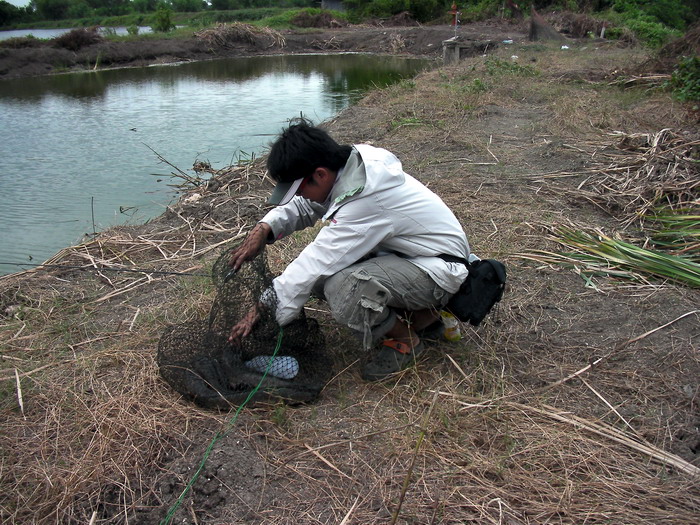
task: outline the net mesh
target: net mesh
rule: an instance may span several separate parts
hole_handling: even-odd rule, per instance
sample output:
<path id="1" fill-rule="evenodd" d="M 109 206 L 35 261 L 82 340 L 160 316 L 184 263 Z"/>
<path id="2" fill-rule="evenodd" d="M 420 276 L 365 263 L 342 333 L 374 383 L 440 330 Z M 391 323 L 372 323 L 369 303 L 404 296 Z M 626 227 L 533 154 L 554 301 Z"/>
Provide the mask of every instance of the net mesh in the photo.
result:
<path id="1" fill-rule="evenodd" d="M 326 350 L 324 338 L 317 322 L 304 314 L 281 330 L 275 319 L 274 308 L 261 309 L 261 317 L 249 336 L 242 339 L 240 345 L 233 346 L 227 339 L 230 329 L 256 305 L 263 293 L 270 304 L 276 304 L 271 286 L 272 278 L 264 253 L 242 267 L 237 273 L 232 274 L 227 264 L 231 254 L 229 250 L 218 258 L 211 272 L 216 292 L 208 318 L 168 327 L 162 335 L 158 346 L 157 361 L 161 375 L 172 388 L 202 407 L 226 409 L 244 402 L 250 397 L 250 401 L 281 399 L 291 402 L 310 402 L 316 399 L 332 373 L 332 362 Z"/>

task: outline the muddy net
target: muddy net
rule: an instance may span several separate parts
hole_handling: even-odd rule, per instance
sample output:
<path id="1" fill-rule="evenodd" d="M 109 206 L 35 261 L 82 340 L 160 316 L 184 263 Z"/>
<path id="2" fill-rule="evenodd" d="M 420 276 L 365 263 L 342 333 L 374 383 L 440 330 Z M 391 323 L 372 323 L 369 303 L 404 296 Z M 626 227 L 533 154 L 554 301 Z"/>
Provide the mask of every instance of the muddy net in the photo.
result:
<path id="1" fill-rule="evenodd" d="M 259 320 L 252 333 L 241 341 L 240 345 L 233 346 L 227 339 L 231 327 L 244 317 L 263 296 L 265 304 L 276 304 L 271 286 L 272 278 L 264 253 L 242 267 L 237 273 L 232 274 L 227 264 L 230 255 L 229 250 L 218 258 L 211 273 L 217 292 L 208 318 L 168 327 L 162 335 L 158 346 L 157 361 L 161 375 L 170 386 L 186 398 L 203 407 L 227 409 L 245 402 L 280 399 L 293 403 L 313 402 L 330 378 L 332 363 L 317 321 L 304 315 L 282 329 L 276 322 L 273 308 L 263 309 Z"/>

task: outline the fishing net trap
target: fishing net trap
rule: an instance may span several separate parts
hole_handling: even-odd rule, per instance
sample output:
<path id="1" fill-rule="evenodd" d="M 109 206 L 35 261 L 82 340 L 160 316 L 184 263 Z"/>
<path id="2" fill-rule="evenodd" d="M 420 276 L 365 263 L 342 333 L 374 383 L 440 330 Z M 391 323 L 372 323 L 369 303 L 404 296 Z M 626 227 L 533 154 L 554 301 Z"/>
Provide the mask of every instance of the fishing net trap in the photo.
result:
<path id="1" fill-rule="evenodd" d="M 238 272 L 232 273 L 227 265 L 232 250 L 228 250 L 217 259 L 212 270 L 212 278 L 217 290 L 207 319 L 200 319 L 168 327 L 162 335 L 158 345 L 157 362 L 161 375 L 172 388 L 186 398 L 203 407 L 228 409 L 246 402 L 280 399 L 293 403 L 311 402 L 317 398 L 332 373 L 332 361 L 326 350 L 324 338 L 317 321 L 302 314 L 298 319 L 281 329 L 275 318 L 274 306 L 262 309 L 260 318 L 252 332 L 236 346 L 227 341 L 230 330 L 241 319 L 264 297 L 267 305 L 275 305 L 272 278 L 264 252 L 254 260 L 245 264 Z"/>

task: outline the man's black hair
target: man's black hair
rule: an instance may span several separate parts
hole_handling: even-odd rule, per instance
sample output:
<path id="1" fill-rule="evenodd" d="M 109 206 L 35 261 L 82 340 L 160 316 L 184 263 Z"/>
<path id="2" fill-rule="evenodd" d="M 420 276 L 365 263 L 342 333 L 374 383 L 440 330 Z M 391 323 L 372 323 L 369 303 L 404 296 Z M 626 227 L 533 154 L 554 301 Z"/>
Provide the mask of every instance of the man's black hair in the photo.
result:
<path id="1" fill-rule="evenodd" d="M 310 175 L 319 167 L 324 167 L 336 172 L 346 164 L 352 150 L 351 146 L 338 144 L 326 131 L 314 126 L 307 119 L 299 118 L 291 121 L 289 127 L 282 132 L 271 148 L 267 162 L 268 172 L 273 179 L 278 182 L 290 182 Z"/>

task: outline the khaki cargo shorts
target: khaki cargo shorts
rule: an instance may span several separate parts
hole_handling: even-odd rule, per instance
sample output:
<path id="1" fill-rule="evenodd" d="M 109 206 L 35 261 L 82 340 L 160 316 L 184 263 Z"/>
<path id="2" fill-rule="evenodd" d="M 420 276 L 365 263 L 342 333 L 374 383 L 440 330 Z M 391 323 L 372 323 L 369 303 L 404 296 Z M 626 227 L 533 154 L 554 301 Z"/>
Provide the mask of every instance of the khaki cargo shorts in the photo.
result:
<path id="1" fill-rule="evenodd" d="M 449 300 L 450 294 L 436 284 L 427 273 L 407 260 L 392 254 L 368 259 L 352 265 L 327 279 L 323 282 L 322 296 L 330 306 L 332 314 L 336 321 L 349 327 L 362 339 L 364 347 L 368 349 L 375 345 L 395 324 L 398 311 L 414 311 L 434 308 L 439 309 Z"/>

